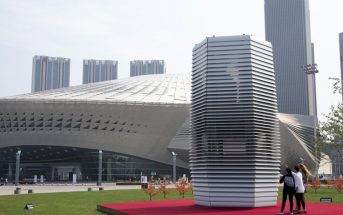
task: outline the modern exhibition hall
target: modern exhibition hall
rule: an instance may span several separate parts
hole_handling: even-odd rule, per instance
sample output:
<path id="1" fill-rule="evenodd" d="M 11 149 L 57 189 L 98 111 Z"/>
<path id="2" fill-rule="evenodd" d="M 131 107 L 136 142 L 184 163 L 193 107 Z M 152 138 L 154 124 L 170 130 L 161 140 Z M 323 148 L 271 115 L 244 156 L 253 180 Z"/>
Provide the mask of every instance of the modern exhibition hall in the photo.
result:
<path id="1" fill-rule="evenodd" d="M 13 181 L 15 173 L 16 153 L 20 149 L 20 182 L 33 182 L 34 175 L 43 176 L 45 181 L 72 181 L 72 175 L 76 173 L 78 181 L 96 181 L 98 176 L 99 149 L 103 151 L 103 164 L 102 175 L 104 181 L 133 180 L 139 180 L 141 175 L 152 175 L 158 177 L 172 177 L 172 152 L 177 153 L 176 162 L 178 176 L 189 175 L 189 150 L 191 142 L 190 114 L 191 100 L 191 76 L 188 72 L 184 74 L 162 74 L 146 75 L 81 85 L 1 98 L 0 103 L 0 177 Z M 285 114 L 279 113 L 278 118 L 280 123 L 281 166 L 290 166 L 303 160 L 309 168 L 315 169 L 316 161 L 314 154 L 314 147 L 311 142 L 314 130 L 313 119 L 309 116 Z"/>

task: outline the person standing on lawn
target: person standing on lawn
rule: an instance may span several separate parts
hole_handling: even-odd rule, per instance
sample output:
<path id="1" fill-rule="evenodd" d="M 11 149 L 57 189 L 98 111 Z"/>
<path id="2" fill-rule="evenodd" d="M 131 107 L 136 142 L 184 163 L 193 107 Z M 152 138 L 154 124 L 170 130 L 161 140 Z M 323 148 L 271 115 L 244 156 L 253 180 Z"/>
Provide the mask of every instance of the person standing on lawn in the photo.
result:
<path id="1" fill-rule="evenodd" d="M 305 189 L 303 181 L 303 176 L 301 172 L 300 173 L 300 168 L 299 166 L 295 166 L 294 168 L 295 172 L 293 175 L 295 180 L 295 186 L 296 192 L 295 196 L 297 205 L 297 210 L 296 214 L 299 214 L 303 212 L 306 213 L 306 208 L 304 195 L 305 191 Z M 302 208 L 304 210 L 301 210 L 301 206 Z"/>
<path id="2" fill-rule="evenodd" d="M 280 180 L 281 181 L 279 182 L 284 184 L 283 190 L 282 203 L 281 210 L 279 214 L 284 214 L 284 211 L 283 213 L 286 204 L 287 198 L 288 195 L 290 207 L 290 214 L 292 215 L 293 213 L 293 197 L 295 193 L 295 180 L 293 175 L 291 171 L 291 169 L 287 168 L 286 170 L 287 174 L 283 175 Z"/>

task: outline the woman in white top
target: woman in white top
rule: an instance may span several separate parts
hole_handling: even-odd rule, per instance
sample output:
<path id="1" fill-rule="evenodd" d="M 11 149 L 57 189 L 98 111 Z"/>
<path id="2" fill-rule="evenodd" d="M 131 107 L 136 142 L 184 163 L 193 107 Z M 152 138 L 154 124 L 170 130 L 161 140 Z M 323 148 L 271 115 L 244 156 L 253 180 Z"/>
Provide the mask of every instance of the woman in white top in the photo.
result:
<path id="1" fill-rule="evenodd" d="M 301 205 L 304 213 L 306 213 L 306 208 L 304 195 L 305 191 L 305 188 L 303 182 L 303 176 L 300 170 L 299 166 L 295 166 L 294 168 L 295 172 L 294 175 L 296 191 L 295 197 L 296 199 L 297 210 L 299 210 L 295 213 L 299 214 L 302 213 L 301 209 Z"/>

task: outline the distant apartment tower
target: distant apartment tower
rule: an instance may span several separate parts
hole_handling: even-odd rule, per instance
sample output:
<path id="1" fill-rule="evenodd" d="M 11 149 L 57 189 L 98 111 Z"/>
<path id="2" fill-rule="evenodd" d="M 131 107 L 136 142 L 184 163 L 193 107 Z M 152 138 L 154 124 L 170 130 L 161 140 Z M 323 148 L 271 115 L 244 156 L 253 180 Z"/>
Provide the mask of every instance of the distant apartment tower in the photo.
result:
<path id="1" fill-rule="evenodd" d="M 339 45 L 340 57 L 340 61 L 341 75 L 341 79 L 342 89 L 343 87 L 343 80 L 342 82 L 343 78 L 343 32 L 339 34 Z M 343 94 L 342 96 L 342 103 L 343 101 Z"/>
<path id="2" fill-rule="evenodd" d="M 70 81 L 70 59 L 66 58 L 58 57 L 38 56 L 34 56 L 33 58 L 32 77 L 32 81 L 31 92 L 35 92 L 53 89 L 65 87 L 69 87 Z"/>
<path id="3" fill-rule="evenodd" d="M 113 80 L 117 79 L 118 75 L 118 63 L 117 61 L 109 60 L 97 60 L 89 59 L 83 61 L 83 84 L 98 82 L 102 81 Z"/>
<path id="4" fill-rule="evenodd" d="M 163 74 L 166 72 L 164 60 L 133 60 L 135 61 L 130 61 L 130 77 L 142 75 L 157 74 Z"/>
<path id="5" fill-rule="evenodd" d="M 313 50 L 311 42 L 310 16 L 309 5 L 309 0 L 265 0 L 265 26 L 266 40 L 272 43 L 274 58 L 278 106 L 279 112 L 285 113 L 307 115 L 316 115 L 316 99 L 315 78 L 314 74 L 306 74 L 304 70 L 305 66 L 314 64 Z"/>

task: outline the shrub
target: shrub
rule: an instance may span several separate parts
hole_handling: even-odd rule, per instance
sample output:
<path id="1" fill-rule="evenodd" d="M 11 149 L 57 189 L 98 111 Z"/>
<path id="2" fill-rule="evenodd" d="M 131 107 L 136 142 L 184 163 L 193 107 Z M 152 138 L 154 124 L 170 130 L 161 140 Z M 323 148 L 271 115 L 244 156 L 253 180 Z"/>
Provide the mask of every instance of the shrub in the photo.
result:
<path id="1" fill-rule="evenodd" d="M 335 189 L 340 193 L 342 192 L 343 188 L 343 181 L 340 177 L 336 177 L 335 181 L 334 182 Z"/>
<path id="2" fill-rule="evenodd" d="M 167 181 L 164 177 L 164 179 L 160 181 L 159 187 L 159 191 L 161 194 L 162 192 L 165 200 L 167 194 L 173 191 L 172 190 L 171 188 L 167 188 L 168 180 Z"/>
<path id="3" fill-rule="evenodd" d="M 319 177 L 315 177 L 317 178 L 314 178 L 310 184 L 313 190 L 314 189 L 316 193 L 317 189 L 321 188 L 321 183 Z"/>
<path id="4" fill-rule="evenodd" d="M 154 182 L 152 178 L 148 184 L 148 188 L 144 189 L 142 189 L 144 193 L 147 193 L 145 194 L 149 195 L 151 201 L 152 199 L 152 197 L 156 195 L 160 192 L 160 190 L 155 188 Z"/>
<path id="5" fill-rule="evenodd" d="M 332 185 L 333 183 L 334 185 L 334 181 L 329 177 L 328 176 L 326 180 L 327 188 L 330 189 Z"/>
<path id="6" fill-rule="evenodd" d="M 191 188 L 192 190 L 192 186 L 191 184 L 187 182 L 186 178 L 180 178 L 177 184 L 176 183 L 176 188 L 180 194 L 181 196 L 182 194 L 182 198 L 184 198 L 184 194 L 190 190 Z"/>

